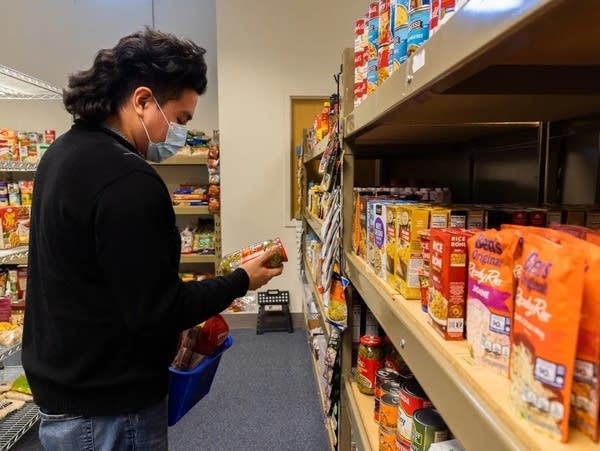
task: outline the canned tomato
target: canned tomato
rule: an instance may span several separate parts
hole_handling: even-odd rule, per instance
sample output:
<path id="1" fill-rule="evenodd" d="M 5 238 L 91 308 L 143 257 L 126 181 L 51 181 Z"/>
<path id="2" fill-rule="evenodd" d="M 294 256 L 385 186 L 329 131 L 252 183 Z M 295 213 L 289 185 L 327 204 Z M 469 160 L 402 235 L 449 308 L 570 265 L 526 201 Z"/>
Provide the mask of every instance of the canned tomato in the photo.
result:
<path id="1" fill-rule="evenodd" d="M 379 451 L 395 451 L 396 447 L 395 430 L 387 428 L 380 426 L 379 431 Z"/>
<path id="2" fill-rule="evenodd" d="M 400 394 L 400 404 L 397 427 L 399 434 L 407 441 L 411 441 L 413 415 L 415 411 L 427 407 L 431 407 L 432 405 L 424 391 L 417 381 L 413 379 L 401 385 Z"/>
<path id="3" fill-rule="evenodd" d="M 399 397 L 391 394 L 387 394 L 382 397 L 380 407 L 380 425 L 387 428 L 394 429 L 397 427 L 398 418 L 399 402 Z"/>
<path id="4" fill-rule="evenodd" d="M 447 426 L 438 411 L 432 408 L 423 408 L 414 412 L 412 431 L 411 451 L 426 451 L 430 449 L 431 444 L 448 440 L 450 434 Z"/>
<path id="5" fill-rule="evenodd" d="M 383 386 L 389 382 L 393 382 L 397 380 L 399 376 L 397 372 L 382 368 L 381 368 L 376 371 L 376 378 L 374 410 L 374 417 L 375 421 L 379 421 L 379 407 L 381 398 L 383 395 Z M 395 382 L 398 387 L 399 389 L 399 384 Z"/>
<path id="6" fill-rule="evenodd" d="M 396 431 L 396 449 L 399 451 L 411 451 L 411 442 L 406 440 L 405 438 L 400 435 L 399 431 Z"/>
<path id="7" fill-rule="evenodd" d="M 429 30 L 430 12 L 429 5 L 412 10 L 409 14 L 409 28 L 407 42 L 407 55 L 410 56 L 416 52 L 425 42 L 429 37 Z"/>

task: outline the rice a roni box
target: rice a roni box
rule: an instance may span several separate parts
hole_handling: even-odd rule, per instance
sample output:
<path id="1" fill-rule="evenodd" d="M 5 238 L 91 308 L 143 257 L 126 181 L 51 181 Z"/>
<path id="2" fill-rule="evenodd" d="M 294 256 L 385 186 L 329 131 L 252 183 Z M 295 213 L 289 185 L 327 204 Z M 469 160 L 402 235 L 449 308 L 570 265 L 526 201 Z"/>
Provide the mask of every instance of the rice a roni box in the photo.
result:
<path id="1" fill-rule="evenodd" d="M 395 210 L 396 216 L 396 223 L 398 234 L 395 265 L 395 277 L 396 289 L 407 299 L 420 299 L 420 285 L 418 275 L 419 271 L 423 266 L 423 257 L 419 232 L 428 228 L 430 213 L 428 207 L 420 205 L 403 205 Z"/>
<path id="2" fill-rule="evenodd" d="M 462 229 L 431 229 L 431 247 L 430 280 L 429 288 L 430 292 L 428 307 L 429 322 L 445 340 L 460 340 L 464 339 L 465 321 L 465 307 L 467 272 L 467 240 L 473 233 Z"/>

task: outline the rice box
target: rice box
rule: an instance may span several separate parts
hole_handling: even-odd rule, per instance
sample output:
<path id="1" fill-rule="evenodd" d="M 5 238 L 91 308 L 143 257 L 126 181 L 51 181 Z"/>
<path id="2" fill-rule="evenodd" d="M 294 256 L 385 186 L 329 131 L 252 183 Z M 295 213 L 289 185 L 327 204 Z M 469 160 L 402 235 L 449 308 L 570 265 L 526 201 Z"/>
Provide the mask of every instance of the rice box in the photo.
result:
<path id="1" fill-rule="evenodd" d="M 449 227 L 449 216 L 450 210 L 445 208 L 434 207 L 430 209 L 430 223 L 429 228 L 445 228 Z"/>
<path id="2" fill-rule="evenodd" d="M 395 210 L 396 216 L 398 236 L 395 265 L 395 269 L 396 289 L 407 299 L 420 299 L 420 286 L 418 274 L 423 265 L 423 257 L 419 232 L 428 229 L 429 225 L 429 208 L 417 205 L 403 205 Z"/>
<path id="3" fill-rule="evenodd" d="M 386 248 L 387 233 L 388 231 L 387 226 L 388 222 L 387 217 L 387 208 L 395 201 L 391 200 L 383 201 L 373 201 L 369 202 L 368 218 L 369 226 L 367 237 L 368 241 L 368 263 L 378 277 L 386 280 L 387 257 Z"/>
<path id="4" fill-rule="evenodd" d="M 431 245 L 430 280 L 429 288 L 430 292 L 428 307 L 429 322 L 442 337 L 447 340 L 462 340 L 464 335 L 466 289 L 467 271 L 467 239 L 471 235 L 460 229 L 430 229 Z"/>

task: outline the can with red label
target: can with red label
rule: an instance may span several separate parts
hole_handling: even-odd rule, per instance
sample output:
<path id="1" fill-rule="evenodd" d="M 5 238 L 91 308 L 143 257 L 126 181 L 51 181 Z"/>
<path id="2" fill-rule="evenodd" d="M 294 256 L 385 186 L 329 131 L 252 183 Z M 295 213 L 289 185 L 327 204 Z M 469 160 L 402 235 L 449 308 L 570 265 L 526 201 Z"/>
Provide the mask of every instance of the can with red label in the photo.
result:
<path id="1" fill-rule="evenodd" d="M 382 339 L 377 336 L 367 336 L 361 336 L 357 362 L 357 373 L 356 380 L 359 391 L 364 394 L 369 395 L 374 395 L 376 384 L 376 376 L 377 370 L 381 368 L 383 361 Z"/>
<path id="2" fill-rule="evenodd" d="M 431 407 L 432 405 L 425 392 L 416 380 L 406 381 L 401 387 L 399 396 L 400 400 L 400 405 L 398 415 L 398 420 L 397 427 L 398 433 L 404 440 L 410 443 L 412 436 L 412 431 L 413 415 L 415 411 L 427 407 Z"/>
<path id="3" fill-rule="evenodd" d="M 51 144 L 55 141 L 56 137 L 56 133 L 55 130 L 49 129 L 44 131 L 44 143 L 47 144 Z"/>
<path id="4" fill-rule="evenodd" d="M 391 45 L 381 45 L 378 50 L 378 56 L 377 69 L 378 79 L 377 83 L 379 87 L 390 75 Z"/>

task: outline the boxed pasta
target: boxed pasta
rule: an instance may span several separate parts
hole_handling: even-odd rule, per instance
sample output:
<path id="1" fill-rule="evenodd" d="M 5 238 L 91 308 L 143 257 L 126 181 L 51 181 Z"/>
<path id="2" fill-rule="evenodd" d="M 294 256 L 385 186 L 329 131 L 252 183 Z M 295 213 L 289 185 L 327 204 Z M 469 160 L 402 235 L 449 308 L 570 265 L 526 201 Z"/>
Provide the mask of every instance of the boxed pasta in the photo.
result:
<path id="1" fill-rule="evenodd" d="M 570 404 L 584 285 L 585 255 L 580 247 L 558 243 L 533 233 L 524 234 L 521 269 L 515 300 L 510 370 L 511 387 L 510 391 L 511 401 L 521 417 L 529 421 L 533 426 L 564 442 L 568 440 Z"/>
<path id="2" fill-rule="evenodd" d="M 429 208 L 424 206 L 416 205 L 403 205 L 395 210 L 396 216 L 396 224 L 398 236 L 397 241 L 397 247 L 395 255 L 395 288 L 407 299 L 420 299 L 420 286 L 418 274 L 423 265 L 423 258 L 420 239 L 419 232 L 428 228 L 429 220 Z"/>
<path id="3" fill-rule="evenodd" d="M 430 229 L 431 245 L 431 256 L 428 312 L 430 324 L 447 340 L 462 340 L 464 335 L 465 305 L 467 266 L 467 238 L 472 235 L 469 231 L 458 229 Z"/>
<path id="4" fill-rule="evenodd" d="M 468 241 L 469 260 L 468 279 L 468 290 L 466 308 L 466 332 L 470 354 L 479 363 L 493 369 L 508 377 L 510 348 L 510 340 L 514 294 L 515 277 L 513 268 L 519 247 L 519 236 L 514 230 L 505 230 L 499 231 L 492 229 L 475 234 Z"/>

